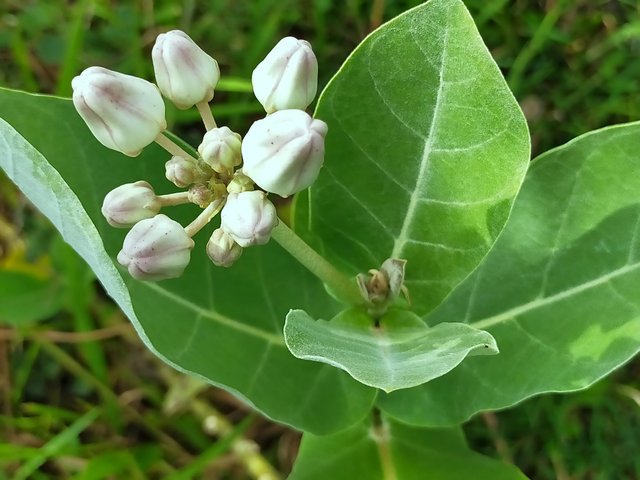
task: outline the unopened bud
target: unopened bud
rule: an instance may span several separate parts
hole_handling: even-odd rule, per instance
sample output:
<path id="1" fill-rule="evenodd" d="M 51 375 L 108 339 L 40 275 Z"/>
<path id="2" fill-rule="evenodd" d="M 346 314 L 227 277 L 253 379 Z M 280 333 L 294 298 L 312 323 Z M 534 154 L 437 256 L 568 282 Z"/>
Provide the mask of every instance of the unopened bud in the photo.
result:
<path id="1" fill-rule="evenodd" d="M 234 175 L 232 179 L 229 183 L 226 188 L 228 193 L 239 193 L 254 190 L 254 183 L 250 178 L 239 171 L 237 171 Z"/>
<path id="2" fill-rule="evenodd" d="M 207 173 L 194 161 L 190 158 L 186 158 L 178 156 L 175 156 L 165 163 L 165 170 L 166 178 L 178 187 L 183 188 L 187 187 L 195 183 L 207 181 L 211 177 L 212 172 Z"/>
<path id="3" fill-rule="evenodd" d="M 255 95 L 268 114 L 278 110 L 293 109 L 299 109 L 303 110 L 314 100 L 317 90 L 318 64 L 310 44 L 303 40 L 299 40 L 293 37 L 285 37 L 272 49 L 266 57 L 254 70 L 252 76 L 252 82 Z"/>
<path id="4" fill-rule="evenodd" d="M 101 210 L 103 215 L 109 224 L 115 227 L 122 228 L 130 227 L 141 220 L 155 216 L 161 210 L 161 203 L 150 184 L 145 181 L 136 181 L 138 182 L 121 185 L 112 190 L 105 196 Z"/>
<path id="5" fill-rule="evenodd" d="M 327 131 L 327 125 L 323 121 L 315 119 L 302 110 L 283 110 L 274 113 L 261 120 L 254 122 L 247 133 L 242 144 L 242 154 L 244 159 L 243 172 L 264 190 L 286 197 L 310 186 L 316 179 L 324 160 L 324 141 Z"/>
<path id="6" fill-rule="evenodd" d="M 207 254 L 211 260 L 216 266 L 229 267 L 241 256 L 243 250 L 241 246 L 235 242 L 233 238 L 226 232 L 223 229 L 219 228 L 214 231 L 207 244 L 206 249 Z"/>
<path id="7" fill-rule="evenodd" d="M 270 238 L 271 232 L 278 222 L 277 212 L 274 206 L 267 198 L 266 194 L 261 191 L 251 191 L 237 194 L 230 194 L 221 213 L 221 228 L 226 232 L 242 247 L 265 244 Z"/>
<path id="8" fill-rule="evenodd" d="M 188 195 L 189 201 L 203 208 L 209 205 L 214 199 L 214 193 L 207 185 L 203 184 L 196 184 L 189 188 Z"/>
<path id="9" fill-rule="evenodd" d="M 178 108 L 183 109 L 189 108 L 198 103 L 211 101 L 214 95 L 214 89 L 218 82 L 220 74 L 217 62 L 194 43 L 188 35 L 178 30 L 173 30 L 158 36 L 152 51 L 152 57 L 156 80 L 163 95 L 174 103 Z"/>
<path id="10" fill-rule="evenodd" d="M 231 130 L 227 127 L 221 127 L 210 130 L 204 135 L 203 140 L 198 149 L 203 161 L 209 165 L 215 172 L 222 173 L 232 171 L 234 167 L 240 165 L 242 161 L 241 152 L 241 136 Z"/>
<path id="11" fill-rule="evenodd" d="M 127 268 L 130 274 L 136 279 L 154 281 L 179 277 L 183 272 L 190 260 L 190 254 L 194 244 L 181 225 L 163 214 L 159 214 L 152 218 L 145 219 L 135 224 L 125 238 L 123 246 L 117 257 L 118 262 Z"/>
<path id="12" fill-rule="evenodd" d="M 158 88 L 153 84 L 140 78 L 115 72 L 101 67 L 89 67 L 72 80 L 74 106 L 93 134 L 104 146 L 131 156 L 137 156 L 143 148 L 152 143 L 159 133 L 166 129 L 165 107 Z"/>

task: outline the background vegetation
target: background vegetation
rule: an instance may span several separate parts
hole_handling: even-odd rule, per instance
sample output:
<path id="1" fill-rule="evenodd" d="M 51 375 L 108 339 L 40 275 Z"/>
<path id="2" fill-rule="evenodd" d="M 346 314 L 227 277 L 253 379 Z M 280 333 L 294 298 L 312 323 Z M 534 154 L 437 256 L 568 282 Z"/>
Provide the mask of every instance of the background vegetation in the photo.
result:
<path id="1" fill-rule="evenodd" d="M 123 316 L 102 291 L 91 272 L 5 177 L 0 174 L 0 478 L 24 479 L 181 478 L 242 479 L 285 478 L 295 457 L 300 434 L 260 417 L 230 395 L 172 371 L 145 349 Z M 183 29 L 220 62 L 223 78 L 214 106 L 215 116 L 242 133 L 261 112 L 247 81 L 253 68 L 282 35 L 294 35 L 311 41 L 320 61 L 320 84 L 324 85 L 361 38 L 384 21 L 417 4 L 418 0 L 254 0 L 248 3 L 229 0 L 134 0 L 119 2 L 107 0 L 4 0 L 0 9 L 0 86 L 70 96 L 70 79 L 86 67 L 96 64 L 153 80 L 150 51 L 157 33 L 176 28 Z M 527 115 L 534 142 L 534 155 L 592 129 L 609 124 L 640 119 L 640 3 L 636 0 L 465 0 L 485 40 Z M 550 395 L 532 399 L 511 410 L 477 416 L 465 426 L 471 446 L 487 454 L 516 463 L 532 479 L 640 479 L 640 362 L 636 360 L 589 390 L 571 395 Z M 190 112 L 169 111 L 171 129 L 197 140 L 201 124 Z"/>

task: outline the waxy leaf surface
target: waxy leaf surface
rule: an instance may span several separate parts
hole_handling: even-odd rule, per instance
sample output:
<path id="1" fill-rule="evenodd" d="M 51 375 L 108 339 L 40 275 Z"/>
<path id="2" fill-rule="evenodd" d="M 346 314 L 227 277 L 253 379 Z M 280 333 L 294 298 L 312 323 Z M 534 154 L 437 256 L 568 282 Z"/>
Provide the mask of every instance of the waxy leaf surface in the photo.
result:
<path id="1" fill-rule="evenodd" d="M 216 268 L 206 257 L 205 245 L 214 225 L 197 234 L 191 262 L 183 278 L 155 283 L 144 283 L 131 279 L 125 271 L 116 267 L 113 262 L 127 231 L 110 227 L 99 212 L 104 195 L 117 185 L 143 179 L 152 184 L 158 193 L 169 193 L 176 190 L 164 177 L 164 163 L 170 155 L 156 147 L 148 147 L 141 156 L 132 159 L 106 149 L 97 142 L 67 100 L 0 90 L 0 116 L 12 124 L 16 131 L 3 121 L 0 127 L 0 165 L 29 198 L 55 225 L 69 244 L 88 262 L 108 292 L 125 312 L 148 347 L 171 365 L 232 391 L 272 418 L 299 428 L 319 433 L 331 432 L 359 421 L 370 409 L 376 391 L 356 382 L 345 373 L 329 366 L 298 360 L 286 349 L 282 335 L 284 317 L 294 302 L 317 315 L 332 315 L 337 309 L 318 281 L 273 242 L 264 247 L 248 249 L 233 269 Z M 169 210 L 170 215 L 185 225 L 199 213 L 197 207 L 190 205 Z"/>
<path id="2" fill-rule="evenodd" d="M 461 429 L 434 429 L 414 428 L 391 421 L 385 421 L 382 426 L 373 427 L 368 421 L 341 433 L 322 437 L 304 434 L 297 462 L 289 480 L 319 480 L 323 479 L 342 480 L 364 479 L 371 480 L 423 480 L 427 479 L 442 480 L 527 480 L 525 476 L 515 467 L 481 455 L 467 448 Z"/>
<path id="3" fill-rule="evenodd" d="M 342 312 L 330 321 L 315 320 L 302 310 L 293 310 L 287 315 L 284 331 L 287 347 L 298 358 L 323 362 L 344 370 L 363 384 L 382 389 L 387 392 L 417 386 L 443 375 L 459 365 L 467 356 L 499 353 L 491 334 L 462 323 L 442 323 L 430 328 L 413 313 L 402 310 L 390 310 L 379 320 L 379 326 L 374 326 L 371 319 L 364 310 L 351 309 Z"/>
<path id="4" fill-rule="evenodd" d="M 324 167 L 316 183 L 298 198 L 295 229 L 349 273 L 355 275 L 380 266 L 387 257 L 407 259 L 406 280 L 416 312 L 423 314 L 431 310 L 480 263 L 503 227 L 528 166 L 530 152 L 528 131 L 523 115 L 461 0 L 432 0 L 397 17 L 370 35 L 352 54 L 321 95 L 315 115 L 329 124 Z"/>
<path id="5" fill-rule="evenodd" d="M 486 260 L 426 321 L 431 325 L 450 320 L 462 321 L 492 333 L 500 349 L 500 355 L 480 359 L 470 358 L 448 375 L 417 388 L 393 393 L 380 399 L 380 406 L 390 414 L 407 422 L 426 425 L 442 425 L 460 423 L 478 411 L 507 407 L 538 393 L 571 391 L 585 388 L 631 358 L 640 348 L 640 122 L 590 132 L 541 156 L 533 162 L 506 228 Z"/>

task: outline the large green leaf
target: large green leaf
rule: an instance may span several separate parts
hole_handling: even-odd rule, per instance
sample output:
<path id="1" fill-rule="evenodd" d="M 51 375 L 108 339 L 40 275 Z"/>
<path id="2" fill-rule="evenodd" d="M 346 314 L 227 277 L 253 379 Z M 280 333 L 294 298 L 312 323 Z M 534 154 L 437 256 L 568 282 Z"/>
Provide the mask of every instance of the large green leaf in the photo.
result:
<path id="1" fill-rule="evenodd" d="M 480 263 L 503 227 L 528 165 L 530 152 L 528 130 L 522 114 L 461 0 L 432 0 L 397 17 L 370 35 L 352 54 L 321 95 L 315 115 L 329 124 L 325 164 L 315 185 L 297 200 L 295 229 L 319 247 L 332 261 L 338 262 L 350 273 L 355 274 L 379 267 L 388 257 L 407 259 L 406 279 L 416 312 L 423 314 L 431 310 Z"/>
<path id="2" fill-rule="evenodd" d="M 369 421 L 343 432 L 322 438 L 307 434 L 303 438 L 298 459 L 289 480 L 352 480 L 356 479 L 377 480 L 470 480 L 526 480 L 525 476 L 515 467 L 489 458 L 474 452 L 467 447 L 463 434 L 459 429 L 421 429 L 413 428 L 391 421 L 385 421 L 374 428 Z"/>
<path id="3" fill-rule="evenodd" d="M 324 433 L 343 428 L 360 420 L 370 408 L 376 392 L 353 381 L 347 374 L 329 366 L 298 360 L 289 353 L 284 344 L 282 330 L 285 315 L 292 305 L 298 305 L 318 315 L 331 315 L 336 307 L 320 283 L 273 242 L 264 247 L 248 249 L 233 269 L 215 268 L 207 258 L 204 247 L 212 226 L 197 236 L 191 263 L 183 278 L 157 283 L 141 283 L 121 274 L 113 262 L 126 232 L 108 226 L 99 212 L 102 199 L 109 190 L 123 183 L 145 178 L 162 194 L 173 187 L 164 177 L 164 162 L 169 154 L 151 146 L 137 159 L 126 158 L 99 145 L 67 100 L 0 90 L 0 116 L 10 122 L 35 148 L 3 121 L 0 131 L 0 165 L 42 212 L 50 218 L 65 238 L 91 266 L 106 289 L 130 319 L 149 348 L 178 369 L 194 374 L 234 392 L 274 419 L 313 432 Z M 199 211 L 193 206 L 176 207 L 170 214 L 185 225 Z"/>
<path id="4" fill-rule="evenodd" d="M 342 312 L 329 321 L 315 320 L 302 310 L 293 310 L 287 314 L 284 331 L 285 341 L 290 351 L 298 358 L 317 361 L 333 365 L 346 371 L 357 380 L 365 384 L 388 392 L 420 385 L 445 374 L 460 364 L 467 356 L 499 353 L 491 334 L 462 323 L 442 323 L 432 327 L 427 326 L 424 321 L 411 312 L 397 309 L 392 309 L 382 316 L 378 325 L 373 325 L 371 318 L 363 309 L 350 309 Z"/>
<path id="5" fill-rule="evenodd" d="M 541 156 L 533 163 L 505 230 L 486 260 L 426 321 L 431 325 L 454 319 L 491 331 L 500 347 L 500 355 L 477 360 L 472 357 L 448 375 L 421 387 L 392 394 L 380 400 L 381 407 L 392 415 L 413 423 L 428 425 L 441 425 L 457 423 L 482 410 L 506 407 L 540 392 L 571 391 L 587 387 L 625 362 L 640 350 L 640 155 L 640 122 L 591 132 Z"/>

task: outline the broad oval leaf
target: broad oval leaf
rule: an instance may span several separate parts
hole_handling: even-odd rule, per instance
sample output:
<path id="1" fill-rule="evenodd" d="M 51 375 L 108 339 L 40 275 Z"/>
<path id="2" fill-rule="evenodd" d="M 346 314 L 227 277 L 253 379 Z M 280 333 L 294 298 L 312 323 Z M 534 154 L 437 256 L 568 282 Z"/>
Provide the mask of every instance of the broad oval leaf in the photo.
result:
<path id="1" fill-rule="evenodd" d="M 126 231 L 110 227 L 99 213 L 102 197 L 119 184 L 146 179 L 161 193 L 174 189 L 164 177 L 164 164 L 169 154 L 150 146 L 139 158 L 131 159 L 106 149 L 97 143 L 67 100 L 0 90 L 0 114 L 32 143 L 33 147 L 4 121 L 0 129 L 0 166 L 42 212 L 51 219 L 66 240 L 90 265 L 106 289 L 130 319 L 144 342 L 154 352 L 173 366 L 233 392 L 270 417 L 298 428 L 323 433 L 345 428 L 363 418 L 371 407 L 376 392 L 354 381 L 348 375 L 331 367 L 298 360 L 287 351 L 282 335 L 283 320 L 293 301 L 319 315 L 330 314 L 336 306 L 318 281 L 273 242 L 262 248 L 249 248 L 233 269 L 215 268 L 205 255 L 205 244 L 211 227 L 197 235 L 191 263 L 184 276 L 179 279 L 155 283 L 138 282 L 116 268 L 112 260 L 120 249 Z M 181 206 L 170 213 L 184 225 L 198 213 L 197 207 Z"/>
<path id="2" fill-rule="evenodd" d="M 443 480 L 527 480 L 525 476 L 515 466 L 502 463 L 474 452 L 467 447 L 462 431 L 458 429 L 436 429 L 414 428 L 383 418 L 381 426 L 374 426 L 368 421 L 343 432 L 329 436 L 321 437 L 304 434 L 298 457 L 289 480 L 351 480 L 355 479 L 378 480 L 422 480 L 426 479 Z"/>
<path id="3" fill-rule="evenodd" d="M 287 314 L 284 331 L 285 341 L 290 351 L 298 358 L 326 363 L 344 370 L 361 383 L 389 392 L 423 384 L 447 373 L 460 364 L 467 356 L 499 353 L 495 341 L 490 334 L 461 323 L 442 323 L 432 327 L 427 326 L 420 318 L 411 312 L 403 310 L 390 310 L 379 320 L 379 326 L 374 326 L 368 314 L 362 309 L 350 309 L 342 312 L 330 321 L 315 320 L 302 310 L 293 310 Z"/>
<path id="4" fill-rule="evenodd" d="M 530 155 L 529 137 L 525 119 L 461 0 L 432 0 L 399 16 L 373 33 L 359 45 L 321 95 L 315 115 L 329 124 L 325 164 L 316 183 L 297 200 L 295 229 L 352 275 L 379 267 L 386 258 L 407 258 L 406 282 L 418 314 L 430 311 L 475 268 L 493 244 L 508 215 L 527 168 Z"/>
<path id="5" fill-rule="evenodd" d="M 534 161 L 504 232 L 485 261 L 426 321 L 432 325 L 453 319 L 490 331 L 500 347 L 500 355 L 478 361 L 470 359 L 450 374 L 426 385 L 408 391 L 398 392 L 380 399 L 380 406 L 390 414 L 408 422 L 425 425 L 442 425 L 458 423 L 483 410 L 507 407 L 533 395 L 545 392 L 566 392 L 585 388 L 628 360 L 640 350 L 640 122 L 590 132 L 541 156 Z"/>

